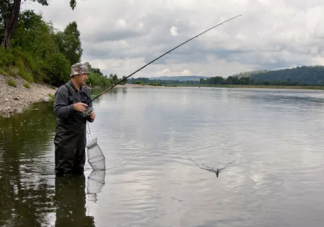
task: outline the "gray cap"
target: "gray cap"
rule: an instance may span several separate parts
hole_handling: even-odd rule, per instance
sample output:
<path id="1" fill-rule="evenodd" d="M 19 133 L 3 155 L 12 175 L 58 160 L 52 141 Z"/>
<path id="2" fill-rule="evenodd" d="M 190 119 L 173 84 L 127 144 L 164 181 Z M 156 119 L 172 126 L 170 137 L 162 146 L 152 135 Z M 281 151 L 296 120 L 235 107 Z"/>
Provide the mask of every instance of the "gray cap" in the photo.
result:
<path id="1" fill-rule="evenodd" d="M 71 66 L 71 72 L 70 77 L 74 76 L 75 75 L 85 74 L 89 74 L 88 68 L 86 64 L 82 63 L 77 63 Z"/>

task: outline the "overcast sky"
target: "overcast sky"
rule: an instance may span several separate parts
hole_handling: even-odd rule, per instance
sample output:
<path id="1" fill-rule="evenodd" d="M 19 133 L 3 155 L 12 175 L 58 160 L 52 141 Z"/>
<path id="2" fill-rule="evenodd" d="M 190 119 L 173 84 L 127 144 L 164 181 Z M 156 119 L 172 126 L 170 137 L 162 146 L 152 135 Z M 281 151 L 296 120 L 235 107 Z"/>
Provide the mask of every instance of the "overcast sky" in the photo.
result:
<path id="1" fill-rule="evenodd" d="M 129 74 L 164 52 L 214 25 L 239 14 L 244 16 L 227 23 L 192 41 L 156 62 L 133 77 L 144 77 L 186 75 L 213 76 L 227 76 L 241 72 L 255 70 L 289 68 L 304 65 L 317 65 L 324 64 L 324 0 L 318 0 L 152 0 L 79 0 L 76 9 L 72 11 L 67 0 L 50 0 L 50 6 L 43 7 L 36 3 L 24 4 L 23 9 L 35 9 L 36 14 L 41 12 L 45 21 L 52 21 L 55 27 L 63 30 L 69 22 L 76 21 L 80 30 L 82 45 L 84 52 L 81 60 L 90 62 L 93 67 L 98 67 L 106 74 L 115 73 L 120 76 Z"/>

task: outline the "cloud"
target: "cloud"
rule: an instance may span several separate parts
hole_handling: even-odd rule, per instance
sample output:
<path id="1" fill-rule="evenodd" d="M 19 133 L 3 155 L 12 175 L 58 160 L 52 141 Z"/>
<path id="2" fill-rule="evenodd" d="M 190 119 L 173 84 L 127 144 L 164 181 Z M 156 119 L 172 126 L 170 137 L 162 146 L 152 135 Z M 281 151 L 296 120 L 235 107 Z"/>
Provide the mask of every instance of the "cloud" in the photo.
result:
<path id="1" fill-rule="evenodd" d="M 184 76 L 191 75 L 191 71 L 186 69 L 184 70 L 181 72 L 180 71 L 180 75 Z"/>
<path id="2" fill-rule="evenodd" d="M 178 35 L 177 28 L 174 26 L 173 25 L 170 29 L 170 34 L 173 36 L 177 36 Z"/>
<path id="3" fill-rule="evenodd" d="M 138 76 L 159 76 L 166 69 L 164 73 L 169 75 L 175 73 L 179 75 L 187 69 L 192 75 L 211 76 L 217 75 L 228 76 L 242 71 L 251 70 L 287 68 L 300 65 L 324 64 L 324 23 L 324 2 L 320 0 L 236 0 L 220 1 L 216 4 L 214 0 L 204 0 L 204 4 L 197 0 L 157 0 L 153 2 L 148 0 L 99 0 L 95 2 L 88 0 L 79 1 L 76 8 L 73 12 L 65 0 L 50 1 L 50 6 L 43 7 L 36 3 L 23 4 L 23 8 L 32 8 L 42 13 L 45 20 L 53 22 L 55 27 L 63 30 L 70 21 L 76 21 L 80 30 L 84 52 L 82 60 L 91 62 L 94 67 L 102 68 L 105 73 L 127 74 L 188 39 L 209 28 L 229 18 L 239 14 L 244 16 L 220 26 L 181 47 L 170 54 L 160 59 L 140 72 Z"/>

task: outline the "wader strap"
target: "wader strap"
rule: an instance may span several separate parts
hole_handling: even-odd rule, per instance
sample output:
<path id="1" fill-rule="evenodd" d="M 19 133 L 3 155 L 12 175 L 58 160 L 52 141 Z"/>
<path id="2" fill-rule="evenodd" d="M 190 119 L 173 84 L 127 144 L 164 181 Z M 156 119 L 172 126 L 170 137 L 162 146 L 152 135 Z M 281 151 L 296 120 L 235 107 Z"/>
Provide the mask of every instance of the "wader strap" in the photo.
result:
<path id="1" fill-rule="evenodd" d="M 70 97 L 71 95 L 72 99 L 71 101 L 69 97 L 69 100 L 69 104 L 73 104 L 73 94 L 77 97 L 77 99 L 81 102 L 80 98 L 73 89 L 67 82 L 65 85 L 67 88 L 69 92 L 69 95 Z M 72 100 L 72 103 L 70 103 L 71 102 Z"/>

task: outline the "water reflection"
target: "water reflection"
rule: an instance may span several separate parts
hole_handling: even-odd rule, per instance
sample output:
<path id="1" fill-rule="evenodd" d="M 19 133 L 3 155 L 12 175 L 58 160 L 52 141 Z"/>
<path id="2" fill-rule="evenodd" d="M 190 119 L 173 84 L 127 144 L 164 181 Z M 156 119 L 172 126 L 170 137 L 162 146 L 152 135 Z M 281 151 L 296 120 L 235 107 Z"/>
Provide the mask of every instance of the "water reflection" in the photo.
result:
<path id="1" fill-rule="evenodd" d="M 55 225 L 56 227 L 77 226 L 95 226 L 94 222 L 94 218 L 86 215 L 86 205 L 85 182 L 85 175 L 68 175 L 66 176 L 57 176 L 55 180 L 55 185 L 56 207 L 56 220 Z"/>
<path id="2" fill-rule="evenodd" d="M 89 201 L 93 201 L 96 202 L 97 200 L 97 196 L 101 191 L 105 184 L 105 177 L 106 173 L 105 171 L 97 170 L 93 170 L 91 174 L 89 175 L 88 179 L 87 190 L 87 194 L 89 198 Z"/>
<path id="3" fill-rule="evenodd" d="M 52 150 L 48 143 L 51 140 L 55 122 L 51 114 L 51 106 L 35 104 L 31 108 L 23 114 L 20 114 L 10 118 L 0 118 L 0 213 L 0 226 L 39 226 L 49 223 L 47 213 L 54 212 L 53 202 L 54 188 L 49 179 L 48 176 L 44 177 L 35 173 L 39 172 L 44 160 L 42 158 L 46 157 L 47 150 Z"/>

